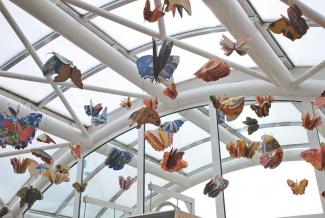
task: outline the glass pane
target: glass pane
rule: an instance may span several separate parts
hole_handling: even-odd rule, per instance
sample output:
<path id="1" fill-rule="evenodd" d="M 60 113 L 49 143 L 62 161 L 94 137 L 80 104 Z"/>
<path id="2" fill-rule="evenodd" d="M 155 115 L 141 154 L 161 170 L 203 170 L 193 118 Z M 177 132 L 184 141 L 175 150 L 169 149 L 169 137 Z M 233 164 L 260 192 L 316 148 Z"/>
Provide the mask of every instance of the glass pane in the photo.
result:
<path id="1" fill-rule="evenodd" d="M 275 20 L 279 18 L 281 14 L 285 16 L 287 16 L 287 10 L 288 6 L 280 1 L 276 0 L 250 0 L 250 1 L 260 17 L 264 21 L 271 21 Z"/>
<path id="2" fill-rule="evenodd" d="M 88 0 L 87 3 L 98 7 L 105 5 L 111 2 L 114 2 L 114 0 Z M 89 12 L 78 7 L 72 5 L 70 6 L 78 12 L 78 13 L 83 14 L 87 13 Z"/>

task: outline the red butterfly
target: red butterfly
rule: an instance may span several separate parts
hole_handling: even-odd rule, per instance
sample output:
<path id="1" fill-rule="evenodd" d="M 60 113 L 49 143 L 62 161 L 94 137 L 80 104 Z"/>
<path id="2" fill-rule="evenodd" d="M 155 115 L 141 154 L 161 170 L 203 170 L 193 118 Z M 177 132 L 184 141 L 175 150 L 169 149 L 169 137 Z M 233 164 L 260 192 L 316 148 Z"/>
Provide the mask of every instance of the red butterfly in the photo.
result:
<path id="1" fill-rule="evenodd" d="M 325 171 L 325 143 L 321 143 L 321 145 L 320 149 L 309 149 L 305 151 L 301 152 L 300 156 L 306 161 L 312 164 L 317 170 L 321 171 Z"/>
<path id="2" fill-rule="evenodd" d="M 161 5 L 158 5 L 152 12 L 150 9 L 150 1 L 148 0 L 146 0 L 146 2 L 143 12 L 144 19 L 150 22 L 154 22 L 159 20 L 159 19 L 165 15 L 165 13 L 160 9 Z"/>

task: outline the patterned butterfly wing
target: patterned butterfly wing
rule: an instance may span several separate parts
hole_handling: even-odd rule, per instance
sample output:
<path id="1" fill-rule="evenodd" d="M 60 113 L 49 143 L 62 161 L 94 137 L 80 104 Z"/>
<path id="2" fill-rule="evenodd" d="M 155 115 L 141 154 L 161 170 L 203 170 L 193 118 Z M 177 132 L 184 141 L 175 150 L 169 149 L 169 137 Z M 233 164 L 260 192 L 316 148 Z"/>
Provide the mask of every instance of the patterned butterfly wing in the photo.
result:
<path id="1" fill-rule="evenodd" d="M 155 70 L 155 79 L 157 82 L 158 78 L 158 77 L 161 71 L 162 70 L 164 69 L 166 65 L 169 60 L 171 53 L 171 52 L 173 45 L 173 41 L 167 42 L 169 41 L 165 40 L 162 45 L 157 58 L 157 67 Z M 154 38 L 153 41 L 155 41 Z"/>
<path id="2" fill-rule="evenodd" d="M 72 70 L 71 75 L 71 79 L 72 81 L 78 88 L 83 89 L 83 85 L 81 77 L 81 71 L 79 70 L 75 67 Z"/>
<path id="3" fill-rule="evenodd" d="M 48 135 L 45 133 L 42 134 L 38 136 L 37 137 L 36 139 L 37 141 L 49 144 L 54 143 L 52 144 L 56 144 L 54 140 Z"/>
<path id="4" fill-rule="evenodd" d="M 144 19 L 148 21 L 149 22 L 153 22 L 157 21 L 162 17 L 166 14 L 159 8 L 161 7 L 160 5 L 156 6 L 156 8 L 152 11 L 151 12 L 150 5 L 150 1 L 148 0 L 146 0 L 145 6 L 143 12 Z"/>
<path id="5" fill-rule="evenodd" d="M 61 65 L 58 72 L 58 75 L 54 77 L 53 83 L 54 82 L 63 82 L 67 80 L 71 77 L 71 67 L 68 65 Z"/>
<path id="6" fill-rule="evenodd" d="M 229 38 L 224 35 L 221 36 L 224 38 L 220 40 L 220 45 L 223 47 L 221 47 L 224 52 L 224 55 L 229 56 L 232 54 L 235 48 L 235 43 L 229 39 Z"/>
<path id="7" fill-rule="evenodd" d="M 33 155 L 39 158 L 48 164 L 51 165 L 53 164 L 53 158 L 48 153 L 43 150 L 39 149 L 33 149 L 31 150 L 32 154 Z"/>
<path id="8" fill-rule="evenodd" d="M 154 73 L 153 60 L 153 56 L 151 55 L 145 55 L 147 56 L 143 56 L 139 58 L 138 58 L 136 62 L 138 71 L 141 78 L 147 79 L 148 78 L 152 80 L 153 82 L 154 78 Z"/>

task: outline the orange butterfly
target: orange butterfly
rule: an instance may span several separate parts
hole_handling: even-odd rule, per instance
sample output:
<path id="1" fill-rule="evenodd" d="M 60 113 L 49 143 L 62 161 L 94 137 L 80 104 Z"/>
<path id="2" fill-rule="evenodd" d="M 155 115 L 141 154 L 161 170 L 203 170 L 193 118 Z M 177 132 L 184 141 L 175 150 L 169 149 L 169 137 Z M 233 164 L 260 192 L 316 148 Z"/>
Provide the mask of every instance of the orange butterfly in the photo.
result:
<path id="1" fill-rule="evenodd" d="M 212 58 L 206 63 L 196 72 L 194 74 L 196 77 L 197 78 L 201 79 L 206 82 L 209 82 L 218 80 L 224 77 L 229 76 L 230 72 L 230 68 L 229 65 L 228 65 L 222 61 L 216 58 Z"/>
<path id="2" fill-rule="evenodd" d="M 170 83 L 169 86 L 164 89 L 163 92 L 164 95 L 167 96 L 172 99 L 176 99 L 176 98 L 178 94 L 178 92 L 177 92 L 175 83 Z"/>
<path id="3" fill-rule="evenodd" d="M 281 33 L 286 37 L 293 41 L 297 39 L 300 39 L 306 33 L 309 28 L 306 22 L 302 17 L 302 13 L 298 6 L 297 5 L 293 5 L 287 9 L 287 12 L 289 19 L 281 15 L 282 17 L 274 22 L 271 23 L 268 27 L 268 29 L 277 34 L 281 34 Z"/>
<path id="4" fill-rule="evenodd" d="M 275 99 L 270 95 L 268 96 L 263 97 L 261 96 L 256 96 L 256 100 L 258 104 L 258 105 L 253 104 L 249 106 L 255 112 L 258 117 L 265 117 L 269 115 L 269 110 L 271 107 L 271 102 Z"/>
<path id="5" fill-rule="evenodd" d="M 210 100 L 212 101 L 213 105 L 215 108 L 220 110 L 226 117 L 227 121 L 232 121 L 236 119 L 240 115 L 244 108 L 245 99 L 246 98 L 242 96 L 230 98 L 225 96 L 225 97 L 222 98 L 218 96 L 210 96 Z"/>
<path id="6" fill-rule="evenodd" d="M 250 158 L 250 159 L 254 156 L 255 152 L 259 146 L 261 144 L 258 142 L 251 142 L 248 144 L 243 140 L 237 140 L 235 143 L 231 142 L 226 144 L 226 148 L 232 158 L 233 157 L 238 158 L 243 157 Z"/>
<path id="7" fill-rule="evenodd" d="M 36 138 L 37 141 L 49 144 L 52 143 L 56 144 L 54 140 L 48 135 L 45 133 L 44 133 L 40 135 Z"/>
<path id="8" fill-rule="evenodd" d="M 127 98 L 121 101 L 120 106 L 124 108 L 129 109 L 132 107 L 132 103 L 131 98 L 129 95 Z"/>
<path id="9" fill-rule="evenodd" d="M 307 112 L 308 113 L 303 113 L 301 118 L 302 122 L 302 127 L 306 128 L 304 129 L 312 130 L 317 127 L 321 125 L 322 121 L 321 123 L 321 118 L 319 117 L 312 116 Z"/>
<path id="10" fill-rule="evenodd" d="M 301 152 L 300 156 L 306 161 L 312 164 L 317 170 L 321 171 L 325 171 L 325 143 L 321 143 L 320 149 L 309 149 L 305 151 Z"/>
<path id="11" fill-rule="evenodd" d="M 12 165 L 15 173 L 20 174 L 22 174 L 26 172 L 27 168 L 31 165 L 32 161 L 33 160 L 29 158 L 23 159 L 22 160 L 14 157 L 15 158 L 10 159 Z"/>
<path id="12" fill-rule="evenodd" d="M 318 108 L 325 107 L 325 91 L 323 91 L 320 97 L 316 99 L 315 100 L 313 104 L 314 109 L 315 108 Z"/>
<path id="13" fill-rule="evenodd" d="M 165 15 L 165 13 L 160 9 L 161 5 L 158 5 L 152 12 L 150 9 L 150 1 L 148 0 L 146 0 L 146 2 L 143 12 L 144 19 L 150 22 L 154 22 L 159 20 L 159 19 Z"/>
<path id="14" fill-rule="evenodd" d="M 160 129 L 153 130 L 149 130 L 145 132 L 144 137 L 153 148 L 157 151 L 161 151 L 168 147 L 172 145 L 173 141 L 173 133 L 163 131 L 162 128 L 158 128 Z"/>
<path id="15" fill-rule="evenodd" d="M 167 171 L 172 172 L 176 172 L 188 166 L 188 165 L 187 161 L 183 160 L 182 160 L 184 153 L 185 152 L 178 152 L 176 148 L 174 151 L 173 147 L 170 152 L 164 152 L 163 159 L 161 162 L 161 168 Z"/>
<path id="16" fill-rule="evenodd" d="M 81 157 L 81 148 L 80 144 L 76 144 L 78 145 L 74 145 L 70 146 L 71 152 L 70 150 L 71 154 L 77 159 L 80 159 Z"/>
<path id="17" fill-rule="evenodd" d="M 287 181 L 288 186 L 292 188 L 291 189 L 293 193 L 293 194 L 298 195 L 303 195 L 305 193 L 305 189 L 308 185 L 308 180 L 306 179 L 301 180 L 298 185 L 298 181 L 295 182 L 289 179 Z"/>

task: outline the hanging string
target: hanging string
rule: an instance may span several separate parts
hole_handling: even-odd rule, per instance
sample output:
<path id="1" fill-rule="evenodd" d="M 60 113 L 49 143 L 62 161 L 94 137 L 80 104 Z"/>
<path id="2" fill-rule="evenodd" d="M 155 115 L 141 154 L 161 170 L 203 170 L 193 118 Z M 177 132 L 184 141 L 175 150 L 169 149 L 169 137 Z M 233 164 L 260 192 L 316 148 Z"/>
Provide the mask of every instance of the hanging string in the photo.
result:
<path id="1" fill-rule="evenodd" d="M 176 204 L 178 208 L 179 206 L 178 205 L 178 201 L 179 201 L 177 197 L 177 201 Z"/>
<path id="2" fill-rule="evenodd" d="M 87 202 L 85 200 L 84 207 L 84 212 L 83 217 L 85 218 L 86 216 L 86 210 Z"/>
<path id="3" fill-rule="evenodd" d="M 113 212 L 114 214 L 114 218 L 117 216 L 115 216 L 116 214 L 116 210 L 115 207 Z"/>
<path id="4" fill-rule="evenodd" d="M 149 203 L 150 207 L 150 214 L 152 211 L 152 189 L 150 189 L 150 199 Z"/>

